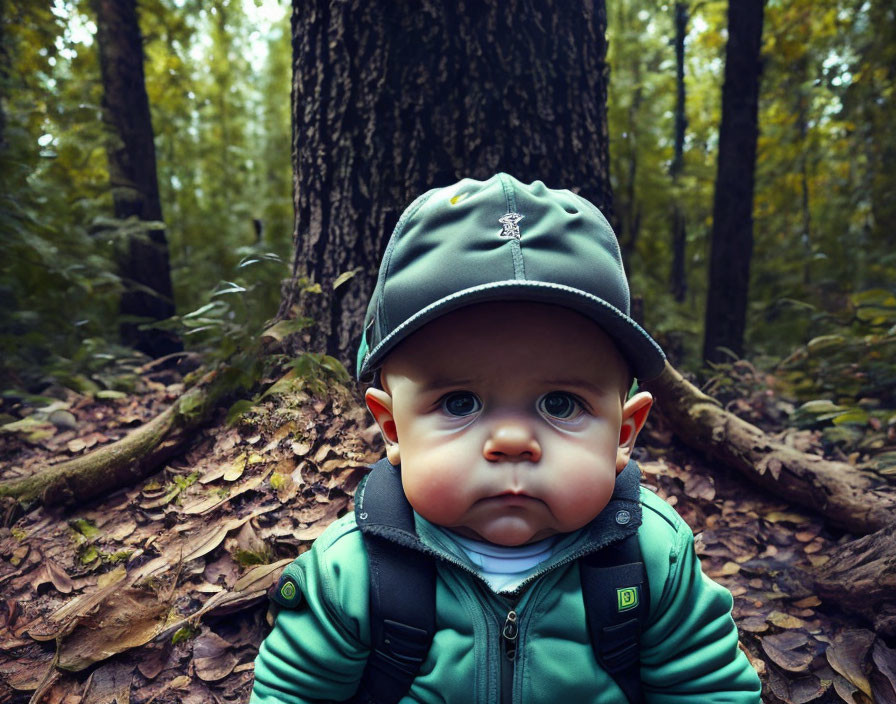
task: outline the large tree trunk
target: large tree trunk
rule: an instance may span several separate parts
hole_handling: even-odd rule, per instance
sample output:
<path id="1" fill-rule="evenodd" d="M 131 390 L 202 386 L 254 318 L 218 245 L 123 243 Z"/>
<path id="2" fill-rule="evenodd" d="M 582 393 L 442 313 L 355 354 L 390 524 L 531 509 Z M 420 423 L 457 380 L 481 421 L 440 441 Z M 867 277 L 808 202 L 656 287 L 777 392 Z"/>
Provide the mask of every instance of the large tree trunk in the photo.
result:
<path id="1" fill-rule="evenodd" d="M 104 92 L 103 116 L 110 134 L 107 149 L 115 217 L 122 220 L 133 217 L 140 221 L 157 222 L 162 220 L 150 110 L 145 86 L 142 41 L 134 0 L 91 0 L 97 19 L 97 41 Z M 128 236 L 121 244 L 118 260 L 119 274 L 125 287 L 120 304 L 122 341 L 154 357 L 159 357 L 181 349 L 180 343 L 169 333 L 151 330 L 140 331 L 136 319 L 162 320 L 174 314 L 174 307 L 167 242 L 164 229 L 149 229 Z"/>
<path id="2" fill-rule="evenodd" d="M 6 8 L 5 3 L 0 3 L 0 158 L 3 158 L 7 146 L 6 141 L 6 116 L 3 104 L 6 98 L 7 84 L 9 73 L 9 66 L 11 58 L 7 41 L 5 25 L 6 21 Z"/>
<path id="3" fill-rule="evenodd" d="M 703 354 L 704 361 L 717 362 L 727 359 L 722 347 L 738 355 L 742 355 L 748 296 L 750 264 L 753 241 L 753 220 L 752 216 L 755 167 L 758 132 L 758 98 L 761 67 L 760 58 L 764 0 L 730 0 L 728 7 L 728 37 L 719 142 L 718 165 L 715 192 Z"/>
<path id="4" fill-rule="evenodd" d="M 485 179 L 502 169 L 525 181 L 540 179 L 552 187 L 573 187 L 612 217 L 605 104 L 607 81 L 604 2 L 525 0 L 510 3 L 482 2 L 391 3 L 386 0 L 352 0 L 342 3 L 294 0 L 292 22 L 294 61 L 293 91 L 295 214 L 293 278 L 284 294 L 280 316 L 292 316 L 295 305 L 318 323 L 312 339 L 303 342 L 353 363 L 362 320 L 383 248 L 402 209 L 420 192 L 467 177 Z M 352 280 L 333 291 L 334 282 L 344 272 L 356 272 Z M 304 279 L 320 284 L 320 294 L 302 292 Z"/>

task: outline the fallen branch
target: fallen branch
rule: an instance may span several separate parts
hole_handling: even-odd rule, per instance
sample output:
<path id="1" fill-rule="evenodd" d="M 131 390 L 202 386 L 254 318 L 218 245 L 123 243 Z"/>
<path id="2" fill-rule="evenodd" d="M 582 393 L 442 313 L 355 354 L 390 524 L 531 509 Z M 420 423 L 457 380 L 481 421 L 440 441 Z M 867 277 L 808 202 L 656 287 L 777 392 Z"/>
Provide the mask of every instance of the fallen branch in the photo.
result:
<path id="1" fill-rule="evenodd" d="M 39 499 L 44 505 L 76 503 L 133 484 L 149 475 L 170 457 L 177 453 L 190 438 L 190 431 L 203 423 L 224 391 L 221 384 L 215 383 L 215 373 L 210 373 L 161 414 L 117 441 L 84 455 L 37 472 L 29 476 L 0 483 L 0 497 L 11 497 L 23 503 Z"/>
<path id="2" fill-rule="evenodd" d="M 667 362 L 663 375 L 644 386 L 657 398 L 658 407 L 676 434 L 683 442 L 734 469 L 751 482 L 785 499 L 823 515 L 832 524 L 858 534 L 867 534 L 884 528 L 893 522 L 896 509 L 896 493 L 872 474 L 860 471 L 847 463 L 827 460 L 821 457 L 801 452 L 772 438 L 757 427 L 724 410 L 716 400 L 702 392 L 684 378 Z"/>

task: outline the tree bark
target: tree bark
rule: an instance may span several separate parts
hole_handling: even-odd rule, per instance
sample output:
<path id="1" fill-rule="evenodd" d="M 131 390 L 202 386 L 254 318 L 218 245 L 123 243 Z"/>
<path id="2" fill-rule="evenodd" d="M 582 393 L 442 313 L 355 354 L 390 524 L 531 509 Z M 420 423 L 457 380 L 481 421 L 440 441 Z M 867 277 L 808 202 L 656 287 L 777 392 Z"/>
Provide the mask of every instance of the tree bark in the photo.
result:
<path id="1" fill-rule="evenodd" d="M 673 185 L 677 187 L 679 177 L 683 169 L 683 150 L 687 123 L 685 102 L 686 97 L 684 74 L 685 39 L 688 20 L 688 6 L 684 3 L 678 1 L 675 5 L 675 15 L 676 93 L 676 102 L 674 136 L 674 154 L 670 169 Z M 672 264 L 670 272 L 670 291 L 678 303 L 684 302 L 687 292 L 687 283 L 685 259 L 686 255 L 686 226 L 684 213 L 679 203 L 678 188 L 673 189 L 675 197 L 673 204 L 672 225 Z"/>
<path id="2" fill-rule="evenodd" d="M 719 362 L 727 359 L 723 347 L 738 356 L 742 356 L 753 240 L 753 219 L 752 214 L 758 127 L 758 99 L 761 67 L 760 56 L 764 0 L 728 0 L 728 36 L 719 141 L 717 176 L 715 190 L 703 356 L 705 362 Z"/>
<path id="3" fill-rule="evenodd" d="M 607 82 L 604 2 L 532 0 L 478 2 L 392 3 L 385 0 L 352 0 L 342 3 L 294 0 L 292 20 L 293 54 L 293 151 L 295 212 L 293 278 L 284 291 L 279 317 L 301 313 L 318 321 L 312 338 L 300 342 L 353 365 L 363 316 L 384 246 L 403 208 L 422 191 L 467 177 L 485 179 L 502 169 L 525 181 L 541 179 L 550 187 L 573 187 L 612 217 L 605 101 Z M 340 273 L 355 272 L 354 277 L 334 292 L 333 285 Z M 302 292 L 310 280 L 320 285 L 320 294 Z"/>
<path id="4" fill-rule="evenodd" d="M 686 444 L 734 469 L 752 483 L 778 496 L 823 515 L 832 524 L 858 534 L 865 534 L 890 526 L 896 514 L 896 495 L 872 475 L 860 471 L 846 463 L 826 460 L 818 456 L 801 452 L 766 434 L 760 429 L 721 408 L 716 400 L 699 391 L 667 363 L 664 373 L 657 379 L 644 385 L 656 398 L 660 412 L 668 419 L 676 435 Z"/>
<path id="5" fill-rule="evenodd" d="M 115 217 L 120 220 L 135 217 L 138 221 L 157 222 L 162 220 L 150 110 L 144 79 L 142 39 L 134 0 L 90 0 L 97 19 L 97 40 L 103 85 L 103 118 L 109 132 L 107 151 Z M 175 314 L 166 235 L 163 229 L 154 228 L 126 236 L 118 256 L 119 274 L 125 288 L 120 301 L 120 313 L 124 318 L 120 327 L 122 341 L 154 357 L 159 357 L 182 349 L 179 341 L 171 333 L 151 330 L 139 330 L 138 319 L 161 320 Z"/>
<path id="6" fill-rule="evenodd" d="M 10 61 L 10 53 L 7 45 L 8 39 L 6 35 L 6 2 L 0 2 L 0 159 L 4 158 L 7 146 L 6 141 L 6 115 L 3 104 L 7 98 Z"/>
<path id="7" fill-rule="evenodd" d="M 873 624 L 876 630 L 886 635 L 896 636 L 896 520 L 875 533 L 845 544 L 832 553 L 829 562 L 824 565 L 816 582 L 816 587 L 820 594 L 842 608 L 860 614 Z"/>

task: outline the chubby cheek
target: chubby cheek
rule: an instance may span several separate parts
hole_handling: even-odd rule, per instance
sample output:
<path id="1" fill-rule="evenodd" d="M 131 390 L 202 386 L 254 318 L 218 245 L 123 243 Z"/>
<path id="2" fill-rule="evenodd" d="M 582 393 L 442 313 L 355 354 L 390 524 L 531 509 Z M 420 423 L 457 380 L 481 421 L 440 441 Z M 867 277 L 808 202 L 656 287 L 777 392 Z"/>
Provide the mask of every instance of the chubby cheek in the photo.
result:
<path id="1" fill-rule="evenodd" d="M 559 522 L 561 532 L 570 532 L 582 527 L 592 520 L 605 508 L 611 497 L 615 487 L 615 467 L 613 471 L 583 472 L 576 476 L 567 475 L 564 485 L 558 485 L 550 495 L 550 510 Z"/>
<path id="2" fill-rule="evenodd" d="M 415 511 L 431 522 L 441 525 L 453 525 L 469 505 L 465 495 L 466 477 L 455 466 L 447 465 L 443 466 L 433 463 L 420 463 L 413 461 L 409 465 L 402 461 L 402 482 L 407 499 Z"/>

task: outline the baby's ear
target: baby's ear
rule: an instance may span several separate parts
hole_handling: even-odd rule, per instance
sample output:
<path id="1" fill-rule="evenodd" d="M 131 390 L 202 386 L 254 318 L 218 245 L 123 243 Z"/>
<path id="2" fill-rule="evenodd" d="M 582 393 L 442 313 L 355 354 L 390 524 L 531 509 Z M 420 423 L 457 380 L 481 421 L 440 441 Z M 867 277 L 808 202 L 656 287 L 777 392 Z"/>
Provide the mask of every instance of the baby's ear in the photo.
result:
<path id="1" fill-rule="evenodd" d="M 400 456 L 396 426 L 393 414 L 393 404 L 391 395 L 382 389 L 370 388 L 365 392 L 365 402 L 379 427 L 385 443 L 387 456 L 391 464 L 396 466 L 400 464 Z"/>
<path id="2" fill-rule="evenodd" d="M 622 422 L 616 461 L 616 473 L 619 474 L 629 462 L 637 437 L 645 423 L 653 402 L 652 396 L 647 392 L 640 392 L 632 397 L 623 405 L 622 414 Z"/>

